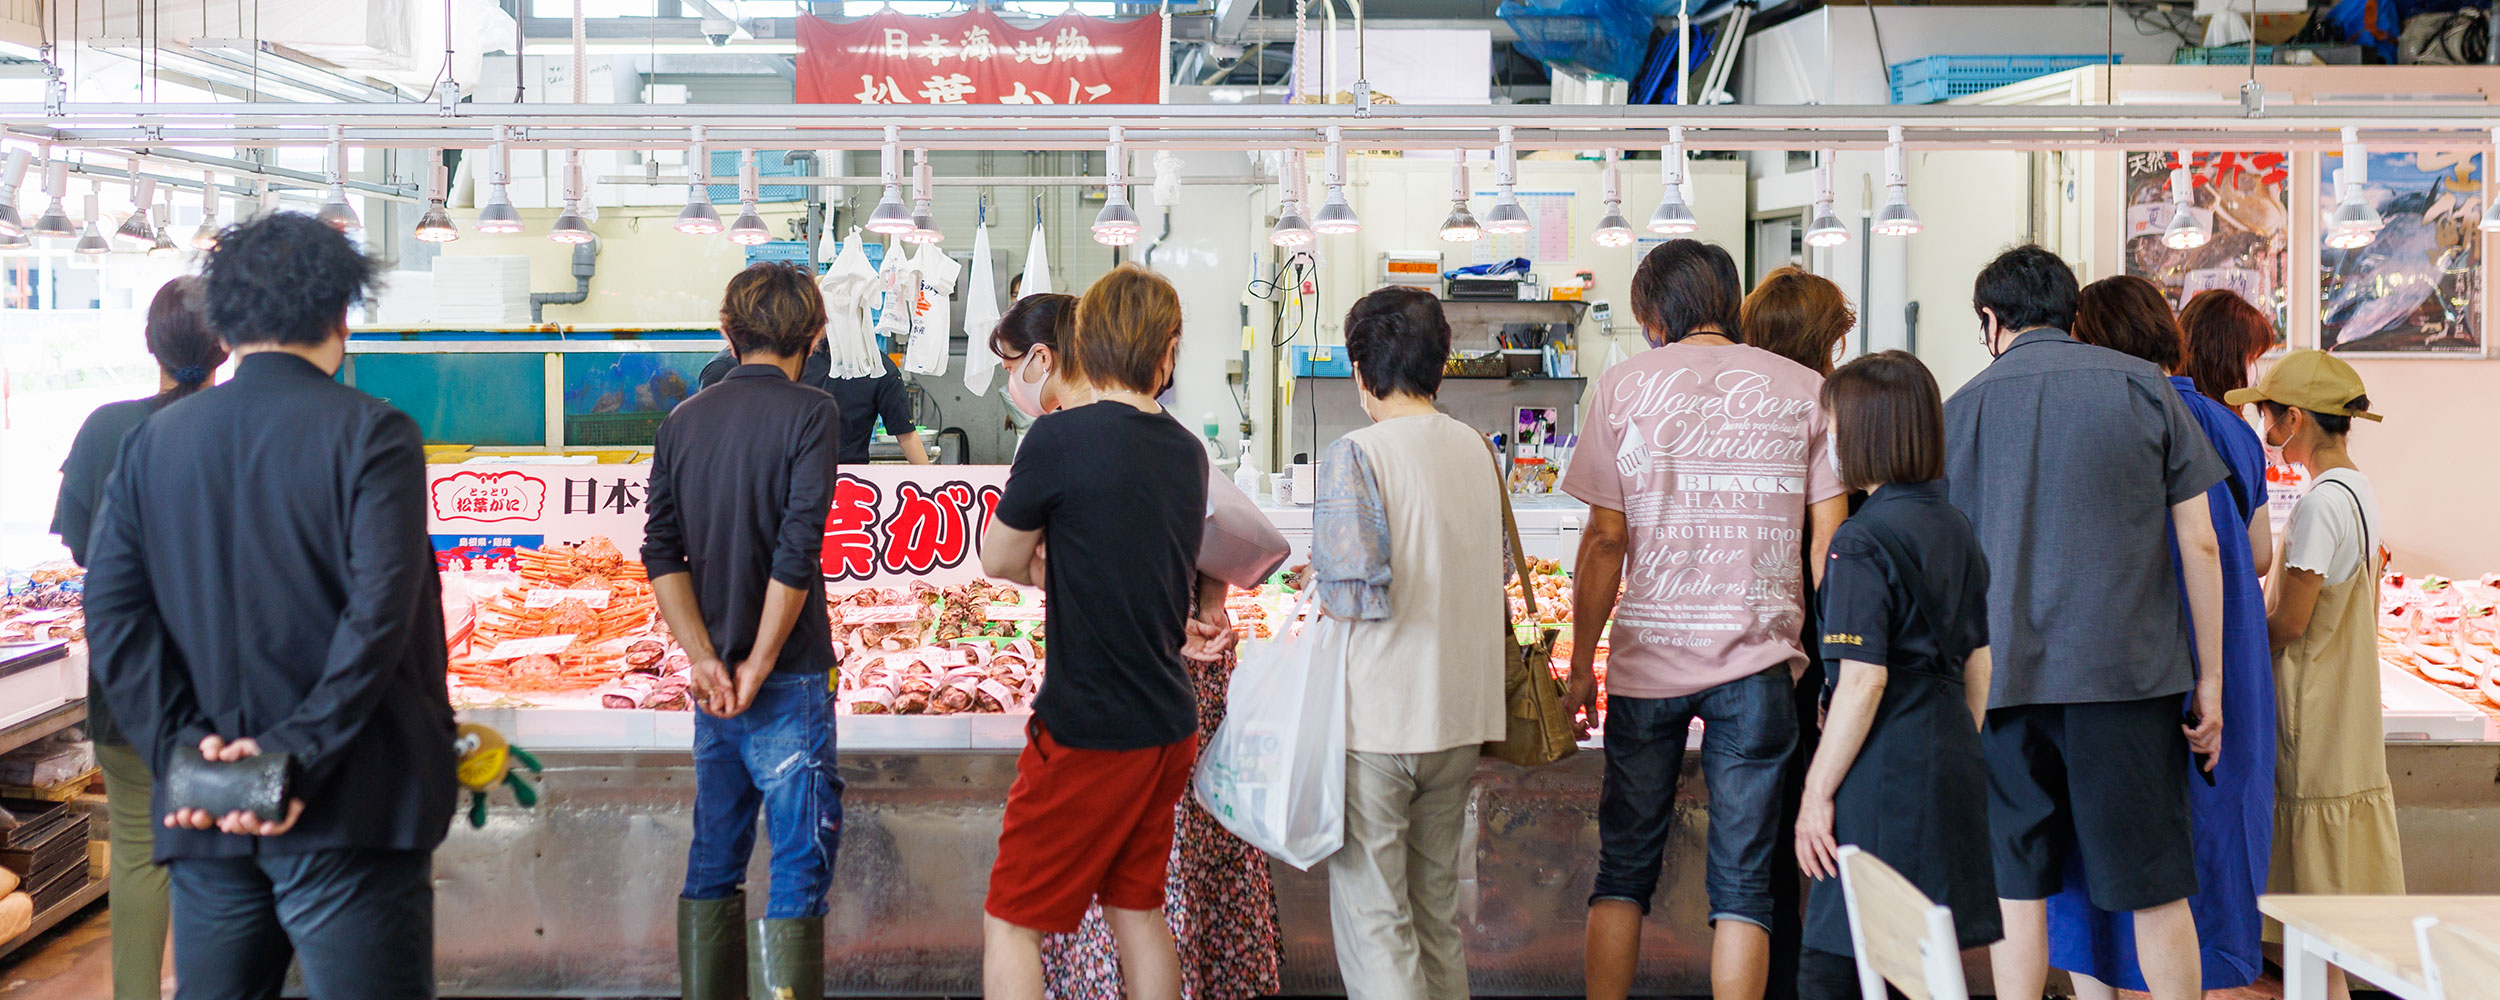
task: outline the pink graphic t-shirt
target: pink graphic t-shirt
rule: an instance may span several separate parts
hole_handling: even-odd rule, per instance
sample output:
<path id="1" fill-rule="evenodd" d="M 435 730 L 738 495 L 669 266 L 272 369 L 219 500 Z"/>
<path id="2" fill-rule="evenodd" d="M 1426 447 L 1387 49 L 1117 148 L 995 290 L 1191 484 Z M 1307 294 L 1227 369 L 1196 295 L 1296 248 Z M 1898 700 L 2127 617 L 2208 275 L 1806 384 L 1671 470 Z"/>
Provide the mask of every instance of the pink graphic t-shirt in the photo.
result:
<path id="1" fill-rule="evenodd" d="M 1641 353 L 1605 371 L 1581 426 L 1580 442 L 1560 486 L 1592 506 L 1623 511 L 1630 531 L 1622 594 L 1614 613 L 1607 687 L 1611 695 L 1648 698 L 1682 697 L 1805 658 L 1799 636 L 1806 593 L 1802 557 L 1809 505 L 1842 494 L 1819 399 L 1822 378 L 1810 369 L 1752 346 L 1675 344 Z"/>

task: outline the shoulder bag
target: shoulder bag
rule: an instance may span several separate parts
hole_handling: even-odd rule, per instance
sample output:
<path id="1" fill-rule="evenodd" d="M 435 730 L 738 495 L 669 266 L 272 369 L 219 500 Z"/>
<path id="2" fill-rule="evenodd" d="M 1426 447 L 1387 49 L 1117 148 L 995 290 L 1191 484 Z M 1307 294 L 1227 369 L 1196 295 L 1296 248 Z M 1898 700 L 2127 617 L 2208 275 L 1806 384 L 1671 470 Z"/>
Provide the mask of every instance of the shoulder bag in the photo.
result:
<path id="1" fill-rule="evenodd" d="M 1483 754 L 1524 768 L 1550 764 L 1572 755 L 1578 748 L 1564 683 L 1552 674 L 1551 659 L 1556 636 L 1539 625 L 1533 581 L 1527 578 L 1529 564 L 1518 532 L 1508 490 L 1496 457 L 1496 486 L 1501 499 L 1503 523 L 1513 567 L 1520 577 L 1529 620 L 1524 629 L 1510 622 L 1506 596 L 1502 618 L 1503 665 L 1507 726 L 1505 738 L 1484 745 Z M 1522 634 L 1533 638 L 1523 643 Z"/>

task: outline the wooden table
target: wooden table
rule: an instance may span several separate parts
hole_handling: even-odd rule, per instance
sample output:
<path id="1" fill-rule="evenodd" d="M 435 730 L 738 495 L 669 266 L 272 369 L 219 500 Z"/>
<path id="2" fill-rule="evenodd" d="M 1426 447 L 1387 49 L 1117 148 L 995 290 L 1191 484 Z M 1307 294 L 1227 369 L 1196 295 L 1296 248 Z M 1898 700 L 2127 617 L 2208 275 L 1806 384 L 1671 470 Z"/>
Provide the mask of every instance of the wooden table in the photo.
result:
<path id="1" fill-rule="evenodd" d="M 2500 896 L 2359 896 L 2263 895 L 2257 903 L 2262 913 L 2284 924 L 2284 1000 L 2326 1000 L 2326 970 L 2330 964 L 2405 1000 L 2429 1000 L 2413 921 L 2427 915 L 2500 939 Z"/>

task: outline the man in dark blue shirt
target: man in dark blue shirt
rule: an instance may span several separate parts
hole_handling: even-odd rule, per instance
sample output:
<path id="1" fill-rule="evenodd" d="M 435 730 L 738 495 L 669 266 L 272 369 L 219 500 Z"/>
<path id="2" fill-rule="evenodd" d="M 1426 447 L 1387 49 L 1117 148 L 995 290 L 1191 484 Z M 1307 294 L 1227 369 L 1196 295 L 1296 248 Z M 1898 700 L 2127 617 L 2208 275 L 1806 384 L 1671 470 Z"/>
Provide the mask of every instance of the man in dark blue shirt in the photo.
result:
<path id="1" fill-rule="evenodd" d="M 2195 667 L 2221 663 L 2222 581 L 2217 537 L 2204 494 L 2228 472 L 2165 374 L 2149 362 L 2070 338 L 2079 289 L 2070 267 L 2043 248 L 2008 250 L 1980 272 L 1973 298 L 1994 362 L 1946 403 L 1948 495 L 1973 525 L 1989 563 L 1988 641 L 1995 659 L 1984 738 L 1990 770 L 1990 824 L 2005 940 L 1994 947 L 1992 965 L 1999 996 L 2040 996 L 2047 969 L 2047 901 L 2078 867 L 2096 908 L 2134 914 L 2138 957 L 2155 1000 L 2182 1000 L 2202 994 L 2197 932 L 2186 900 L 2198 891 L 2188 807 L 2189 753 L 2217 754 L 2222 724 L 2221 670 Z M 2172 529 L 2184 559 L 2174 562 L 2169 543 Z M 2183 581 L 2193 615 L 2179 606 Z"/>
<path id="2" fill-rule="evenodd" d="M 796 379 L 800 384 L 819 387 L 835 398 L 842 422 L 836 459 L 843 464 L 869 464 L 875 426 L 881 418 L 909 464 L 925 465 L 934 463 L 912 419 L 911 404 L 901 371 L 889 356 L 878 356 L 882 374 L 860 378 L 832 378 L 830 353 L 821 340 L 806 358 Z M 724 349 L 707 362 L 699 373 L 699 388 L 709 388 L 719 383 L 740 363 L 734 350 Z"/>
<path id="3" fill-rule="evenodd" d="M 823 924 L 841 820 L 830 676 L 835 663 L 820 563 L 823 535 L 836 477 L 835 438 L 840 422 L 831 396 L 795 380 L 827 321 L 822 299 L 809 274 L 786 264 L 756 264 L 732 278 L 723 296 L 722 327 L 741 363 L 716 385 L 678 405 L 657 429 L 642 554 L 663 616 L 692 663 L 693 692 L 700 708 L 695 732 L 696 810 L 678 926 L 682 995 L 691 1000 L 726 1000 L 748 996 L 750 965 L 755 996 L 823 996 Z M 754 844 L 759 807 L 771 834 L 771 885 L 765 919 L 747 927 L 742 887 Z"/>
<path id="4" fill-rule="evenodd" d="M 332 378 L 345 357 L 347 307 L 370 291 L 376 266 L 338 231 L 304 214 L 280 213 L 224 231 L 204 270 L 208 321 L 239 359 L 233 380 L 166 405 L 128 435 L 93 528 L 86 598 L 92 663 L 116 716 L 160 776 L 180 752 L 231 763 L 264 754 L 286 754 L 294 799 L 280 820 L 168 808 L 166 781 L 157 783 L 156 858 L 171 865 L 176 971 L 185 997 L 276 996 L 295 958 L 310 996 L 433 997 L 433 898 L 430 857 L 447 832 L 456 792 L 439 582 L 425 527 L 424 453 L 417 424 L 405 414 Z"/>

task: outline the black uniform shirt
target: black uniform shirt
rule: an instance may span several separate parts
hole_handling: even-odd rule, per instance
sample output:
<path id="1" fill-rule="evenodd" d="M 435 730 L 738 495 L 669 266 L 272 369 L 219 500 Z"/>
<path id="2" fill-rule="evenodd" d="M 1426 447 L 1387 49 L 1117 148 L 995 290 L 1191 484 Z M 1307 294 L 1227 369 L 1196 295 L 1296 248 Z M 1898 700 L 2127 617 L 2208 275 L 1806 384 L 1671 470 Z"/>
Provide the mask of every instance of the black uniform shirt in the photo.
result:
<path id="1" fill-rule="evenodd" d="M 830 377 L 830 358 L 822 343 L 803 363 L 799 383 L 820 387 L 835 399 L 841 420 L 836 458 L 842 464 L 868 464 L 876 419 L 882 418 L 889 433 L 900 434 L 914 429 L 908 395 L 900 370 L 888 356 L 879 355 L 885 373 L 873 377 L 842 379 Z M 733 354 L 725 349 L 707 362 L 699 377 L 699 386 L 707 388 L 719 382 L 737 363 Z"/>
<path id="2" fill-rule="evenodd" d="M 829 671 L 835 663 L 819 558 L 837 469 L 832 443 L 837 417 L 833 400 L 819 389 L 795 383 L 775 366 L 749 365 L 732 368 L 718 384 L 681 402 L 658 428 L 647 498 L 647 522 L 642 553 L 650 578 L 690 572 L 703 620 L 718 655 L 733 669 L 752 650 L 769 580 L 802 590 L 809 595 L 776 663 L 776 671 Z"/>
<path id="3" fill-rule="evenodd" d="M 158 407 L 155 397 L 106 404 L 93 411 L 77 432 L 62 467 L 62 477 L 50 529 L 70 551 L 74 562 L 85 567 L 95 513 L 125 437 Z M 115 722 L 100 684 L 90 672 L 86 729 L 99 744 L 124 744 L 128 742 Z"/>
<path id="4" fill-rule="evenodd" d="M 161 775 L 175 746 L 195 746 L 208 734 L 256 739 L 264 752 L 292 754 L 305 813 L 289 834 L 267 839 L 188 830 L 156 830 L 156 860 L 351 849 L 432 850 L 446 835 L 457 791 L 439 581 L 425 528 L 426 482 L 421 434 L 412 418 L 290 354 L 267 351 L 244 356 L 232 381 L 170 404 L 128 436 L 93 529 L 86 599 L 92 661 L 124 730 Z"/>

